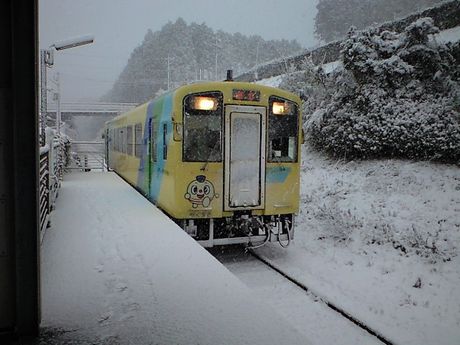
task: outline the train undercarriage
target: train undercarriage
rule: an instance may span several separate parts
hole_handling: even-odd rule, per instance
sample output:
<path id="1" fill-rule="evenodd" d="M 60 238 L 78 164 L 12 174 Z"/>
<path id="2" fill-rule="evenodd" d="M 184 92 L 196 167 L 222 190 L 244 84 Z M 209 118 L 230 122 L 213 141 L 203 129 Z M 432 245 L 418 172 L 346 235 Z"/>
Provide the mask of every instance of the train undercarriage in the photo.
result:
<path id="1" fill-rule="evenodd" d="M 241 244 L 245 244 L 250 248 L 257 248 L 262 246 L 269 242 L 277 242 L 284 248 L 288 246 L 293 238 L 294 234 L 294 214 L 270 216 L 256 216 L 245 213 L 237 213 L 232 217 L 220 218 L 175 220 L 188 234 L 199 242 L 203 247 L 212 247 L 216 245 Z"/>

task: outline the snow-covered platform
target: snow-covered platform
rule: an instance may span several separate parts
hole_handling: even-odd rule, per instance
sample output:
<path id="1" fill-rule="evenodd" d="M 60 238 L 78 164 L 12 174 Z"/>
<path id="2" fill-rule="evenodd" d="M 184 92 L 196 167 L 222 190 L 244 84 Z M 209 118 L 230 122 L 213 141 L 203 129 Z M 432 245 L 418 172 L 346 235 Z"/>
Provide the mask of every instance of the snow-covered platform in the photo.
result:
<path id="1" fill-rule="evenodd" d="M 42 323 L 47 343 L 98 344 L 308 344 L 309 342 L 296 332 L 288 322 L 262 302 L 267 298 L 282 298 L 282 296 L 256 296 L 205 250 L 149 202 L 114 173 L 76 173 L 65 176 L 52 219 L 52 227 L 47 230 L 42 246 Z"/>

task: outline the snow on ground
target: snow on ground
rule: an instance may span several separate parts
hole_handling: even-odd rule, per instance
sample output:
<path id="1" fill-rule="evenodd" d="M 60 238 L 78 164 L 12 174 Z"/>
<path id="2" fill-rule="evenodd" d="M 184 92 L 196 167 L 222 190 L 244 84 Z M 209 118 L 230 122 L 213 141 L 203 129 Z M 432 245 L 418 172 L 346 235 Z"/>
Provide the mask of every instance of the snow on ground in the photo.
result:
<path id="1" fill-rule="evenodd" d="M 264 79 L 257 81 L 257 84 L 273 87 L 278 87 L 282 80 L 282 76 L 275 76 L 273 77 L 272 77 Z"/>
<path id="2" fill-rule="evenodd" d="M 336 61 L 335 61 L 321 65 L 325 74 L 329 74 L 333 72 L 338 69 L 342 69 L 343 68 L 343 64 L 342 61 L 338 60 Z"/>
<path id="3" fill-rule="evenodd" d="M 211 251 L 225 266 L 267 303 L 278 311 L 280 315 L 284 316 L 295 329 L 310 339 L 313 345 L 323 345 L 327 344 L 342 345 L 383 345 L 379 340 L 354 324 L 335 311 L 331 309 L 315 296 L 301 289 L 245 251 L 240 247 L 235 248 L 215 249 Z"/>
<path id="4" fill-rule="evenodd" d="M 142 196 L 113 173 L 76 173 L 66 175 L 52 216 L 52 227 L 47 230 L 42 247 L 42 325 L 44 329 L 41 344 L 212 344 L 309 344 L 307 340 L 294 330 L 290 324 L 259 299 L 205 250 Z"/>
<path id="5" fill-rule="evenodd" d="M 388 160 L 361 162 L 355 161 L 349 162 L 329 160 L 306 148 L 302 158 L 302 203 L 293 245 L 286 250 L 281 250 L 276 244 L 259 249 L 258 253 L 311 288 L 314 292 L 339 306 L 398 344 L 414 345 L 421 344 L 458 345 L 460 341 L 460 188 L 460 170 L 458 166 L 396 160 Z"/>
<path id="6" fill-rule="evenodd" d="M 458 26 L 453 28 L 441 31 L 439 34 L 435 35 L 436 40 L 441 43 L 446 43 L 450 42 L 452 43 L 456 42 L 460 40 L 460 26 Z"/>

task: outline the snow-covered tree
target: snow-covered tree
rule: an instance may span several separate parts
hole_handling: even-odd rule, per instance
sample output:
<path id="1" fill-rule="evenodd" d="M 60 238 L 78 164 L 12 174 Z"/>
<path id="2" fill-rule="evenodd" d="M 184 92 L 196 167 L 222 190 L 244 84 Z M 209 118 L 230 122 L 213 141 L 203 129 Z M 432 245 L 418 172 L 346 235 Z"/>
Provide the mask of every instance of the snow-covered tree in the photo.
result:
<path id="1" fill-rule="evenodd" d="M 393 157 L 403 157 L 417 159 L 429 159 L 460 163 L 460 73 L 459 60 L 455 60 L 457 46 L 449 46 L 437 43 L 431 35 L 438 31 L 430 18 L 422 18 L 411 24 L 401 33 L 371 29 L 364 31 L 351 30 L 342 46 L 343 70 L 329 75 L 321 74 L 321 70 L 310 68 L 315 77 L 305 78 L 310 87 L 317 87 L 322 91 L 318 100 L 306 100 L 304 108 L 309 141 L 316 147 L 336 156 L 352 158 Z M 309 96 L 318 98 L 318 92 Z"/>

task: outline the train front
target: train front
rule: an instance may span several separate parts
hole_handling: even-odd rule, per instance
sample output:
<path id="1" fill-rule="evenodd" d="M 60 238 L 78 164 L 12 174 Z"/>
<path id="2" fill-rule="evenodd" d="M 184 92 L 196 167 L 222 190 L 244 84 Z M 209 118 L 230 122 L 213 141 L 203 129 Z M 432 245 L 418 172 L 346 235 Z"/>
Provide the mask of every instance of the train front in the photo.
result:
<path id="1" fill-rule="evenodd" d="M 301 133 L 300 100 L 297 96 L 279 89 L 246 83 L 223 82 L 199 84 L 182 88 L 176 93 L 176 102 L 180 104 L 182 116 L 175 114 L 175 131 L 177 136 L 182 133 L 177 143 L 181 145 L 181 157 L 178 161 L 175 171 L 176 209 L 173 216 L 185 231 L 206 247 L 229 244 L 244 243 L 251 247 L 258 247 L 270 241 L 276 241 L 286 247 L 294 237 L 294 215 L 298 212 L 299 204 L 300 141 Z"/>

